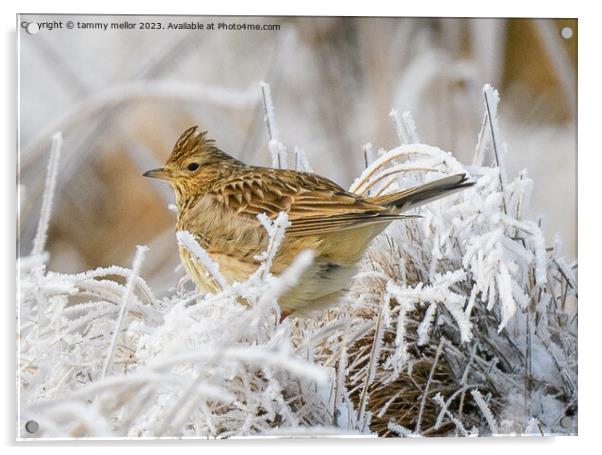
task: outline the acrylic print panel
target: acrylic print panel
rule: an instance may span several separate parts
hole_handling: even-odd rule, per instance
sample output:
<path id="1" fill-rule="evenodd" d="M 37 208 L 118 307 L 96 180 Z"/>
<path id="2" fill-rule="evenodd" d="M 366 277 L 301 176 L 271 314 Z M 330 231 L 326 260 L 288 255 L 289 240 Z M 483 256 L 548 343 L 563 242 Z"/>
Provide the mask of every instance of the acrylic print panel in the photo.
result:
<path id="1" fill-rule="evenodd" d="M 18 247 L 18 438 L 218 438 L 270 436 L 406 437 L 410 436 L 571 435 L 577 434 L 576 94 L 577 20 L 401 18 L 22 15 L 18 17 L 19 92 Z"/>

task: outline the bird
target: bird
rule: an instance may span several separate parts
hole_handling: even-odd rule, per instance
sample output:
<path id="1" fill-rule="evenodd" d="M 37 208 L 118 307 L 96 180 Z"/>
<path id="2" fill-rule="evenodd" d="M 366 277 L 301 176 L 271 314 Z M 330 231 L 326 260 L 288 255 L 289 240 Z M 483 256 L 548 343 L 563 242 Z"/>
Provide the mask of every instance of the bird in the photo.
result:
<path id="1" fill-rule="evenodd" d="M 177 210 L 176 230 L 189 232 L 217 266 L 228 284 L 243 281 L 255 272 L 260 265 L 259 256 L 267 248 L 269 236 L 257 218 L 260 213 L 274 220 L 281 212 L 286 212 L 290 224 L 273 260 L 270 272 L 277 276 L 304 250 L 313 250 L 314 261 L 300 276 L 298 282 L 278 298 L 282 322 L 287 316 L 304 317 L 315 311 L 329 308 L 341 301 L 358 269 L 358 264 L 371 241 L 393 221 L 411 218 L 404 212 L 474 185 L 464 173 L 452 175 L 411 188 L 374 197 L 352 193 L 329 179 L 313 173 L 248 165 L 224 152 L 196 125 L 184 131 L 176 142 L 164 166 L 144 172 L 143 176 L 163 180 L 169 183 L 174 191 Z M 186 272 L 201 292 L 216 293 L 219 285 L 183 245 L 179 245 L 179 255 Z"/>

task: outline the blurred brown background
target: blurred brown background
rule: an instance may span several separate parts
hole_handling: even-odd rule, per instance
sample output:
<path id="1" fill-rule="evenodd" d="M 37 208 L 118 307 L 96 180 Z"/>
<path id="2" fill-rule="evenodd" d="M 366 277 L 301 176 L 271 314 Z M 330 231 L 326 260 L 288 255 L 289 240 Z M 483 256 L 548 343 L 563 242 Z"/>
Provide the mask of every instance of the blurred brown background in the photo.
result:
<path id="1" fill-rule="evenodd" d="M 270 165 L 259 84 L 262 79 L 270 84 L 280 136 L 286 146 L 303 148 L 315 171 L 347 186 L 363 169 L 362 145 L 370 141 L 376 149 L 393 147 L 399 142 L 388 114 L 392 108 L 413 111 L 421 141 L 449 150 L 463 163 L 471 164 L 482 116 L 482 85 L 489 82 L 501 91 L 500 125 L 508 146 L 508 177 L 525 168 L 536 183 L 530 209 L 533 217 L 541 215 L 549 244 L 557 233 L 561 234 L 566 256 L 576 257 L 576 132 L 577 20 L 386 18 L 334 18 L 33 16 L 25 15 L 19 21 L 153 22 L 188 21 L 281 25 L 279 31 L 115 30 L 43 30 L 33 35 L 19 29 L 20 89 L 20 254 L 29 254 L 36 227 L 44 183 L 51 133 L 61 129 L 65 140 L 48 245 L 51 270 L 73 272 L 110 264 L 128 265 L 136 243 L 152 246 L 143 273 L 155 288 L 165 289 L 177 283 L 174 214 L 166 208 L 173 198 L 168 187 L 143 178 L 140 173 L 164 162 L 181 131 L 197 123 L 226 151 L 251 164 Z"/>

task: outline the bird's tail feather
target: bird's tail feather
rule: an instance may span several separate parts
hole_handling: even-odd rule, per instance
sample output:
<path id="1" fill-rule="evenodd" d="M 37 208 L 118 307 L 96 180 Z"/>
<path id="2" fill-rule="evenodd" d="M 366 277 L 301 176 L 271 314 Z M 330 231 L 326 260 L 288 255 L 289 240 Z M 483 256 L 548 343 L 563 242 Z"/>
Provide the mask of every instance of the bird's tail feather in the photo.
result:
<path id="1" fill-rule="evenodd" d="M 451 194 L 473 185 L 475 182 L 468 181 L 467 175 L 463 173 L 450 176 L 415 187 L 398 192 L 371 198 L 370 201 L 377 204 L 396 208 L 403 212 L 415 208 L 432 201 Z"/>

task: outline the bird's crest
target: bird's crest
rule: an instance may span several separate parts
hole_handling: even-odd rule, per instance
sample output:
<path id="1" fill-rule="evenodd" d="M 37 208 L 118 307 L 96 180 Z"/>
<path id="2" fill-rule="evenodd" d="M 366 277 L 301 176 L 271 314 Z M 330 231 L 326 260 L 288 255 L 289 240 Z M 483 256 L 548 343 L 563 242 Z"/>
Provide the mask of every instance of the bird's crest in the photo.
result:
<path id="1" fill-rule="evenodd" d="M 198 126 L 192 126 L 184 131 L 174 146 L 168 162 L 177 162 L 192 155 L 206 152 L 211 153 L 220 151 L 215 145 L 215 140 L 206 138 L 207 131 L 198 131 Z"/>

